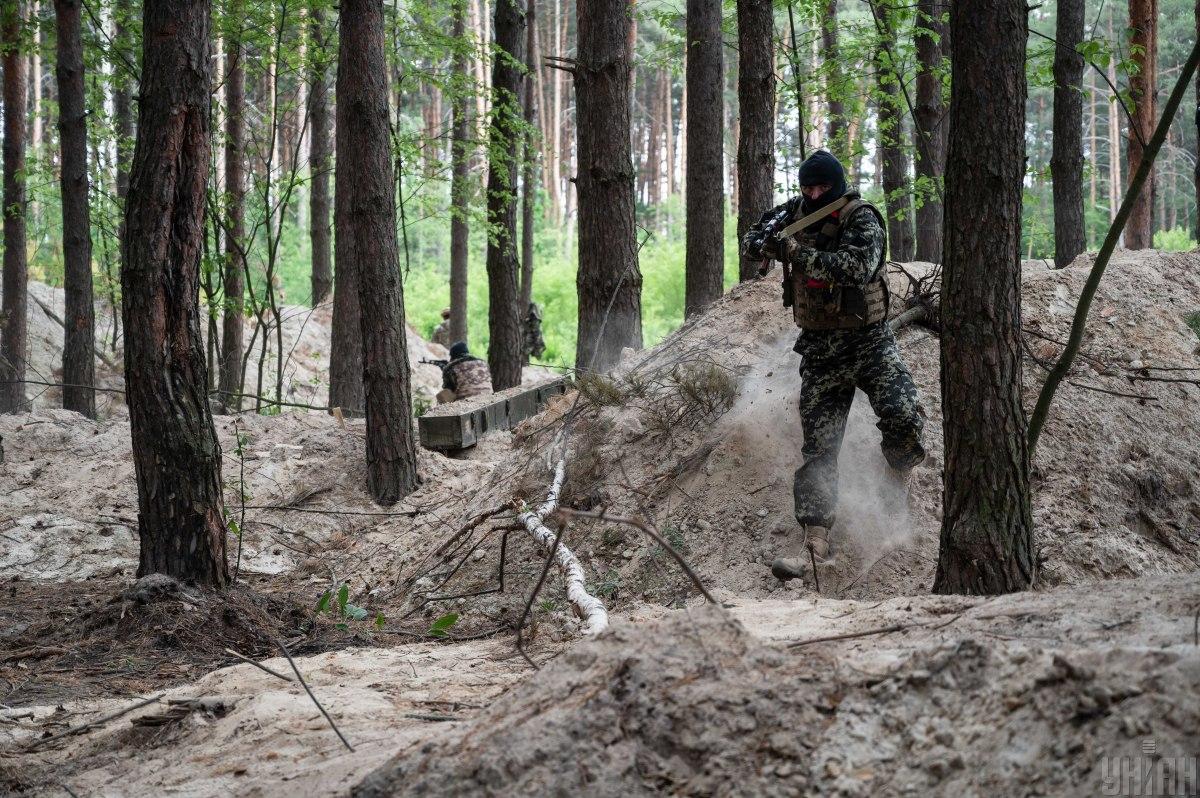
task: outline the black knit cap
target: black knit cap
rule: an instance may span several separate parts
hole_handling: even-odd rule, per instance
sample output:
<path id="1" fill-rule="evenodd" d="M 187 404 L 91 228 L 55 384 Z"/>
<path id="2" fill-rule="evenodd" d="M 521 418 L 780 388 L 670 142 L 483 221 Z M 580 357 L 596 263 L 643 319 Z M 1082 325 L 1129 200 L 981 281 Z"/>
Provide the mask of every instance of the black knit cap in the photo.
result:
<path id="1" fill-rule="evenodd" d="M 818 150 L 808 157 L 800 166 L 799 181 L 801 186 L 808 186 L 826 184 L 832 188 L 815 201 L 805 199 L 804 204 L 807 209 L 815 210 L 843 196 L 847 190 L 844 168 L 837 158 L 827 151 Z"/>
<path id="2" fill-rule="evenodd" d="M 468 346 L 464 341 L 457 341 L 449 348 L 449 355 L 452 360 L 466 355 L 469 353 Z"/>

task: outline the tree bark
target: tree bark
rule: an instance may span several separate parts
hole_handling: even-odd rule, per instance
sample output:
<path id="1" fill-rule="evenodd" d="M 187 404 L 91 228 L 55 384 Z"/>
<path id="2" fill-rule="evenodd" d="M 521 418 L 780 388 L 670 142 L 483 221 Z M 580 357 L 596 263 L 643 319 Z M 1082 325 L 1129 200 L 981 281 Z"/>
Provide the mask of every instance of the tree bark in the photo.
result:
<path id="1" fill-rule="evenodd" d="M 938 187 L 943 181 L 949 125 L 945 117 L 946 111 L 942 96 L 943 88 L 939 70 L 943 57 L 949 54 L 949 30 L 942 18 L 947 6 L 944 0 L 917 0 L 917 28 L 914 32 L 917 59 L 916 102 L 913 112 L 916 141 L 915 173 L 921 193 L 920 205 L 915 210 L 916 234 L 915 259 L 939 264 L 942 259 L 943 233 L 943 206 Z"/>
<path id="2" fill-rule="evenodd" d="M 827 149 L 839 156 L 845 156 L 845 144 L 846 122 L 844 112 L 844 104 L 840 98 L 841 86 L 841 72 L 839 68 L 838 39 L 838 23 L 837 0 L 828 0 L 824 17 L 821 21 L 822 31 L 822 56 L 826 70 L 826 93 L 828 120 Z"/>
<path id="3" fill-rule="evenodd" d="M 774 130 L 775 97 L 773 15 L 771 4 L 755 0 L 738 0 L 737 13 L 739 52 L 738 93 L 740 124 L 737 159 L 738 187 L 738 210 L 737 241 L 741 241 L 748 228 L 756 222 L 763 212 L 774 206 L 774 177 L 775 155 Z M 745 281 L 757 277 L 757 264 L 740 258 L 739 279 Z"/>
<path id="4" fill-rule="evenodd" d="M 25 393 L 27 334 L 27 293 L 28 289 L 25 212 L 26 200 L 25 188 L 26 82 L 26 59 L 20 48 L 22 10 L 19 2 L 4 3 L 0 23 L 0 39 L 3 43 L 3 93 L 4 111 L 3 170 L 3 304 L 0 320 L 3 325 L 0 337 L 0 412 L 22 412 L 29 408 Z"/>
<path id="5" fill-rule="evenodd" d="M 574 75 L 578 121 L 578 174 L 576 181 L 579 214 L 578 269 L 577 283 L 579 308 L 576 365 L 580 369 L 607 371 L 618 363 L 623 348 L 642 348 L 641 295 L 642 279 L 638 264 L 635 221 L 634 178 L 630 140 L 630 79 L 633 55 L 629 45 L 630 0 L 577 0 L 578 54 Z"/>
<path id="6" fill-rule="evenodd" d="M 536 154 L 538 150 L 533 136 L 536 129 L 535 76 L 538 70 L 536 30 L 536 5 L 534 0 L 527 0 L 526 47 L 526 65 L 527 73 L 524 80 L 523 113 L 526 130 L 523 140 L 522 174 L 521 271 L 519 311 L 523 320 L 532 299 L 532 284 L 534 265 L 534 204 L 537 175 Z M 522 346 L 523 362 L 527 362 L 528 354 Z"/>
<path id="7" fill-rule="evenodd" d="M 1196 157 L 1193 176 L 1194 180 L 1196 200 L 1196 213 L 1193 237 L 1200 243 L 1200 72 L 1195 79 L 1196 107 L 1194 118 L 1197 136 Z M 1200 40 L 1200 0 L 1196 1 L 1194 12 L 1194 18 L 1197 40 Z"/>
<path id="8" fill-rule="evenodd" d="M 941 372 L 945 449 L 943 518 L 934 593 L 996 594 L 1026 589 L 1034 584 L 1037 574 L 1029 493 L 1029 452 L 1026 439 L 1027 418 L 1022 403 L 1021 308 L 1021 217 L 1025 154 L 1024 126 L 1026 93 L 1025 60 L 1027 13 L 1025 0 L 955 0 L 950 11 L 953 41 L 978 44 L 956 49 L 951 85 L 970 89 L 953 91 L 946 183 L 946 253 L 942 301 Z"/>
<path id="9" fill-rule="evenodd" d="M 131 176 L 122 269 L 123 308 L 125 335 L 125 378 L 138 491 L 140 551 L 138 576 L 160 572 L 197 584 L 220 587 L 228 582 L 221 474 L 221 455 L 206 395 L 206 367 L 200 333 L 198 298 L 206 183 L 209 166 L 209 117 L 211 97 L 210 4 L 205 0 L 164 0 L 144 5 L 142 73 L 137 137 Z"/>
<path id="10" fill-rule="evenodd" d="M 1129 90 L 1135 126 L 1129 130 L 1128 160 L 1128 173 L 1131 181 L 1143 157 L 1144 144 L 1153 133 L 1156 121 L 1157 35 L 1158 0 L 1129 0 L 1129 22 L 1132 33 L 1130 41 L 1131 59 L 1137 66 L 1137 71 L 1129 79 Z M 1156 182 L 1152 171 L 1136 200 L 1125 233 L 1125 247 L 1132 250 L 1151 248 L 1153 244 L 1152 210 Z"/>
<path id="11" fill-rule="evenodd" d="M 219 405 L 228 410 L 241 410 L 244 321 L 245 232 L 244 227 L 245 164 L 245 71 L 243 61 L 244 49 L 238 35 L 232 35 L 225 41 L 226 57 L 225 93 L 226 107 L 226 142 L 224 156 L 226 206 L 225 261 L 223 273 L 223 306 L 221 359 L 218 378 Z M 239 15 L 244 7 L 240 0 L 231 6 L 235 15 Z"/>
<path id="12" fill-rule="evenodd" d="M 387 67 L 384 51 L 383 0 L 341 0 L 337 86 L 335 215 L 339 266 L 351 262 L 358 277 L 366 419 L 366 455 L 369 491 L 377 503 L 389 506 L 408 494 L 418 485 L 402 283 L 399 269 L 393 168 L 391 156 Z"/>
<path id="13" fill-rule="evenodd" d="M 65 308 L 65 330 L 63 356 L 63 408 L 95 418 L 94 315 L 88 187 L 87 138 L 80 0 L 55 0 L 57 44 L 56 77 L 59 95 L 59 126 L 61 154 L 60 177 L 63 229 Z"/>
<path id="14" fill-rule="evenodd" d="M 1055 240 L 1055 266 L 1064 269 L 1086 248 L 1083 199 L 1083 58 L 1076 48 L 1083 39 L 1085 0 L 1059 0 L 1057 5 L 1056 40 L 1054 74 L 1053 126 L 1051 168 L 1053 193 Z"/>
<path id="15" fill-rule="evenodd" d="M 892 259 L 906 262 L 912 260 L 914 242 L 912 204 L 907 182 L 907 161 L 903 138 L 903 125 L 904 115 L 901 111 L 901 79 L 891 61 L 891 53 L 895 53 L 895 34 L 888 8 L 881 8 L 878 16 L 881 32 L 887 38 L 875 55 L 880 95 L 878 118 L 878 143 L 882 165 L 882 185 L 888 222 L 888 242 L 889 254 Z"/>
<path id="16" fill-rule="evenodd" d="M 723 291 L 724 246 L 723 145 L 723 61 L 721 27 L 721 3 L 717 0 L 687 0 L 686 40 L 687 44 L 686 70 L 687 114 L 685 170 L 686 221 L 685 284 L 685 316 L 690 317 L 721 296 Z"/>
<path id="17" fill-rule="evenodd" d="M 519 267 L 516 224 L 518 155 L 522 112 L 519 97 L 524 57 L 524 12 L 518 0 L 496 0 L 495 33 L 496 58 L 492 68 L 493 83 L 492 118 L 489 134 L 490 157 L 487 194 L 487 217 L 491 230 L 487 250 L 487 269 L 489 284 L 489 347 L 488 358 L 494 389 L 501 390 L 520 384 L 522 356 L 521 315 L 519 307 Z"/>
<path id="18" fill-rule="evenodd" d="M 328 44 L 324 8 L 313 6 L 310 27 L 312 42 L 309 101 L 311 190 L 310 197 L 310 238 L 312 251 L 311 274 L 312 303 L 314 307 L 326 301 L 333 286 L 331 247 L 329 180 L 331 166 L 329 108 Z"/>
<path id="19" fill-rule="evenodd" d="M 117 53 L 113 60 L 114 82 L 114 117 L 116 137 L 116 192 L 122 210 L 128 193 L 129 175 L 129 163 L 134 133 L 134 121 L 132 105 L 132 86 L 136 78 L 127 74 L 127 63 L 135 62 L 132 51 L 129 26 L 133 12 L 131 8 L 131 0 L 118 0 L 114 9 L 115 22 L 114 47 Z M 124 239 L 122 218 L 119 239 Z"/>
<path id="20" fill-rule="evenodd" d="M 451 157 L 452 161 L 451 192 L 450 290 L 450 337 L 452 342 L 468 340 L 468 266 L 469 244 L 468 210 L 470 171 L 470 137 L 471 123 L 468 112 L 468 100 L 463 86 L 451 96 L 452 132 Z M 463 41 L 466 31 L 466 15 L 465 0 L 455 0 L 452 7 L 454 16 L 453 35 L 456 41 Z M 464 76 L 469 68 L 467 53 L 460 48 L 455 54 L 455 73 Z"/>

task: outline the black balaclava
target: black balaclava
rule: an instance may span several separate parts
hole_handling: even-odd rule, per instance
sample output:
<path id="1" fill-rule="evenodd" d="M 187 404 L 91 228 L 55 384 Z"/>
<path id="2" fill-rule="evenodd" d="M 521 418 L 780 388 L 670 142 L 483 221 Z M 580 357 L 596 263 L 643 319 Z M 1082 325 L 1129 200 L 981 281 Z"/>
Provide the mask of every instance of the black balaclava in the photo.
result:
<path id="1" fill-rule="evenodd" d="M 806 214 L 814 212 L 843 196 L 847 189 L 844 168 L 835 156 L 824 150 L 818 150 L 808 157 L 800 166 L 799 181 L 801 186 L 827 184 L 832 188 L 816 200 L 804 198 L 802 202 L 802 211 Z"/>
<path id="2" fill-rule="evenodd" d="M 462 341 L 458 341 L 452 345 L 449 351 L 449 357 L 453 360 L 469 354 L 468 345 Z"/>

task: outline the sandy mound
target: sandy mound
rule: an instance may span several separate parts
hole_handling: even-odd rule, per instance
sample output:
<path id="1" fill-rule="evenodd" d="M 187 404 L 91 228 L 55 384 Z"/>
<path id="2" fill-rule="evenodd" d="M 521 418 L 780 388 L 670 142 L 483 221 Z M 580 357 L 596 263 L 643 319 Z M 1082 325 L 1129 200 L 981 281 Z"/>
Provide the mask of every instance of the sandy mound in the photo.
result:
<path id="1" fill-rule="evenodd" d="M 328 363 L 332 326 L 332 303 L 326 303 L 315 308 L 285 305 L 280 308 L 283 358 L 283 398 L 286 402 L 323 406 L 328 396 Z M 64 312 L 65 290 L 32 281 L 29 286 L 31 297 L 28 307 L 29 352 L 27 378 L 52 383 L 60 381 L 64 329 L 38 303 L 43 304 L 61 320 Z M 245 393 L 272 397 L 279 365 L 273 328 L 265 338 L 261 333 L 255 335 L 253 321 L 247 320 L 243 339 L 252 352 L 248 360 Z M 435 366 L 419 363 L 423 359 L 446 359 L 446 348 L 424 340 L 413 327 L 407 326 L 408 352 L 413 375 L 413 392 L 416 399 L 431 405 L 441 385 L 441 371 Z M 97 361 L 97 387 L 119 390 L 123 385 L 121 337 L 113 344 L 115 331 L 111 310 L 107 302 L 98 301 L 95 309 L 97 346 L 112 365 Z M 33 400 L 35 409 L 61 408 L 61 390 L 43 385 L 29 385 L 28 396 Z M 124 413 L 122 394 L 109 392 L 97 396 L 98 413 L 103 417 Z M 261 391 L 258 376 L 260 360 L 262 364 Z M 207 326 L 201 330 L 207 341 Z"/>
<path id="2" fill-rule="evenodd" d="M 925 597 L 858 614 L 838 626 L 847 634 L 903 626 L 887 634 L 792 648 L 762 644 L 721 611 L 705 606 L 649 624 L 619 624 L 603 638 L 577 645 L 476 718 L 419 747 L 414 746 L 364 780 L 352 793 L 359 798 L 398 795 L 672 795 L 961 794 L 1007 794 L 1018 783 L 1043 794 L 1094 795 L 1105 781 L 1107 757 L 1137 757 L 1148 738 L 1163 758 L 1191 756 L 1200 715 L 1200 698 L 1192 688 L 1200 665 L 1200 653 L 1191 640 L 1188 613 L 1200 596 L 1193 579 L 1159 579 L 1044 595 L 1026 594 L 991 600 Z M 1106 627 L 1087 610 L 1096 602 L 1128 606 L 1127 616 Z M 1022 628 L 1006 634 L 1018 618 Z"/>
<path id="3" fill-rule="evenodd" d="M 791 515 L 791 476 L 801 457 L 795 329 L 780 305 L 773 279 L 739 286 L 656 348 L 625 360 L 612 379 L 583 384 L 580 405 L 548 413 L 516 436 L 530 469 L 516 483 L 527 490 L 550 481 L 545 457 L 564 420 L 571 432 L 566 497 L 573 506 L 644 515 L 725 595 L 764 597 L 783 589 L 765 567 L 785 543 L 770 527 Z M 1097 297 L 1084 353 L 1056 399 L 1034 466 L 1034 514 L 1045 585 L 1079 583 L 1116 576 L 1189 571 L 1200 565 L 1200 452 L 1193 431 L 1200 426 L 1197 387 L 1185 382 L 1142 382 L 1143 377 L 1200 376 L 1196 337 L 1183 320 L 1200 305 L 1200 254 L 1120 253 Z M 911 325 L 899 334 L 901 350 L 913 371 L 927 415 L 928 460 L 914 471 L 908 507 L 889 498 L 874 416 L 861 393 L 854 405 L 841 458 L 842 489 L 835 543 L 841 548 L 840 565 L 823 577 L 823 594 L 870 599 L 924 593 L 932 583 L 940 522 L 942 449 L 938 340 L 930 331 Z M 565 542 L 580 553 L 595 584 L 615 600 L 642 599 L 672 604 L 691 591 L 657 547 L 627 527 L 578 521 L 569 524 Z M 1089 264 L 1083 259 L 1068 270 L 1051 271 L 1038 261 L 1025 266 L 1026 404 L 1031 408 L 1046 371 L 1037 363 L 1056 356 Z"/>

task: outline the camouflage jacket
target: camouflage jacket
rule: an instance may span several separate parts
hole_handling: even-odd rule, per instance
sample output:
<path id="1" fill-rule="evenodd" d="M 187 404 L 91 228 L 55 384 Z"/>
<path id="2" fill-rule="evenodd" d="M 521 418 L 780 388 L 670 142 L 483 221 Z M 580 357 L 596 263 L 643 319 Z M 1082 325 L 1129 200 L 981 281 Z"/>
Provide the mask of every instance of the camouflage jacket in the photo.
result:
<path id="1" fill-rule="evenodd" d="M 457 399 L 464 399 L 493 392 L 490 373 L 487 363 L 469 354 L 449 362 L 443 369 L 443 388 L 449 389 L 455 392 Z"/>
<path id="2" fill-rule="evenodd" d="M 841 286 L 865 286 L 873 277 L 886 248 L 886 232 L 870 208 L 859 207 L 845 223 L 836 240 L 818 236 L 814 247 L 801 246 L 793 251 L 790 261 L 792 268 L 798 269 L 810 279 Z M 864 345 L 880 336 L 891 337 L 885 321 L 865 328 L 848 330 L 802 330 L 793 348 L 798 354 L 815 361 L 832 361 L 854 356 Z M 766 212 L 745 236 L 747 256 L 756 257 L 753 246 L 762 242 L 796 218 L 803 198 L 796 197 Z M 788 288 L 784 306 L 790 306 L 790 286 Z M 823 226 L 824 220 L 815 226 Z"/>
<path id="3" fill-rule="evenodd" d="M 886 247 L 886 233 L 873 212 L 864 206 L 854 211 L 852 217 L 843 225 L 838 238 L 827 238 L 810 229 L 802 232 L 795 240 L 808 239 L 816 246 L 802 246 L 792 254 L 791 264 L 811 279 L 842 286 L 865 286 L 873 277 Z M 765 240 L 803 213 L 801 209 L 803 197 L 795 197 L 764 213 L 759 222 L 748 231 L 745 237 L 747 257 L 755 257 L 756 248 L 760 254 Z M 827 221 L 822 220 L 811 226 L 820 229 Z M 836 211 L 826 220 L 838 220 Z"/>
<path id="4" fill-rule="evenodd" d="M 448 348 L 451 344 L 450 335 L 450 324 L 449 320 L 443 320 L 434 330 L 430 338 L 431 342 L 440 344 Z"/>

